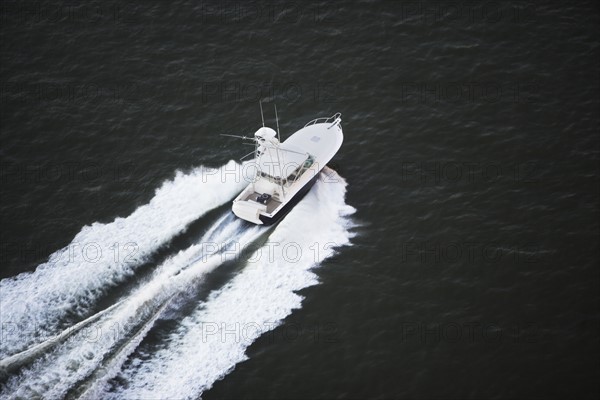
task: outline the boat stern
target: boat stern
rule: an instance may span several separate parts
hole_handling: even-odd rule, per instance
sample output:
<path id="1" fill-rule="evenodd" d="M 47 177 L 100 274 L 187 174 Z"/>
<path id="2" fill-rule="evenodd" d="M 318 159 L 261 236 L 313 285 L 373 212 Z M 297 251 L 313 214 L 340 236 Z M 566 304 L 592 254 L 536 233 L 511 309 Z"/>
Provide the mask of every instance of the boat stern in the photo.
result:
<path id="1" fill-rule="evenodd" d="M 234 201 L 232 208 L 233 213 L 238 217 L 247 221 L 257 224 L 263 224 L 259 217 L 261 212 L 265 212 L 267 210 L 267 206 L 263 204 L 258 203 L 254 201 L 242 200 Z"/>

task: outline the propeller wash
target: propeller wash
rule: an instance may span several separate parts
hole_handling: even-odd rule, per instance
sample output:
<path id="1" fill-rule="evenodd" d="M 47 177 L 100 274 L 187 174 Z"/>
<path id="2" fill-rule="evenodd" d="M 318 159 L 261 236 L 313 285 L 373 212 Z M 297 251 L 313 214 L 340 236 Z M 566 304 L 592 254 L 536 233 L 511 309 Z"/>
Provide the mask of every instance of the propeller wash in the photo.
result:
<path id="1" fill-rule="evenodd" d="M 345 203 L 346 182 L 337 173 L 325 167 L 304 199 L 277 226 L 270 228 L 250 224 L 233 216 L 228 209 L 211 225 L 209 211 L 225 206 L 245 185 L 237 179 L 221 179 L 228 174 L 206 173 L 206 168 L 200 167 L 186 174 L 180 173 L 160 187 L 151 201 L 128 216 L 106 224 L 95 223 L 82 229 L 69 246 L 54 253 L 34 271 L 0 280 L 0 398 L 88 399 L 107 398 L 197 398 L 247 357 L 246 349 L 257 338 L 282 323 L 283 319 L 303 302 L 298 290 L 319 283 L 312 270 L 341 247 L 351 245 L 353 208 Z M 107 249 L 115 242 L 137 244 L 136 255 L 125 260 L 114 260 L 112 255 L 93 262 L 70 250 L 71 245 L 93 243 Z M 185 230 L 192 222 L 205 220 L 207 224 L 202 237 L 159 261 L 153 259 L 158 249 L 169 249 L 174 238 L 189 235 Z M 205 278 L 232 259 L 236 266 L 225 283 L 216 285 Z M 243 334 L 236 337 L 227 333 L 240 327 Z M 220 169 L 229 171 L 236 165 L 232 161 Z"/>

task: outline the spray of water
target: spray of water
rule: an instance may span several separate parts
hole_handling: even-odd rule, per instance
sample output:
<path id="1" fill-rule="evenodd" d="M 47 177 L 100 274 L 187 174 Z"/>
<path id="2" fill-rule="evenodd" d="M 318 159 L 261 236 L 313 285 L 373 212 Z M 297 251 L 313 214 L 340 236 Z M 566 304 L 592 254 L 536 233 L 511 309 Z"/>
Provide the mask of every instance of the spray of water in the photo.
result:
<path id="1" fill-rule="evenodd" d="M 301 307 L 302 297 L 295 292 L 317 283 L 317 277 L 311 269 L 334 253 L 334 249 L 350 244 L 351 235 L 349 217 L 355 210 L 344 203 L 345 181 L 332 171 L 328 170 L 327 180 L 320 179 L 308 195 L 276 228 L 270 236 L 267 244 L 256 251 L 247 261 L 245 268 L 224 287 L 212 294 L 204 304 L 198 305 L 196 311 L 182 321 L 179 328 L 166 340 L 167 345 L 152 355 L 135 355 L 119 374 L 119 382 L 107 387 L 101 397 L 117 399 L 126 398 L 197 398 L 218 379 L 223 377 L 241 361 L 248 359 L 244 351 L 256 338 L 275 327 L 296 308 Z"/>
<path id="2" fill-rule="evenodd" d="M 269 231 L 262 227 L 250 227 L 228 213 L 210 227 L 200 241 L 165 260 L 151 275 L 115 305 L 74 325 L 75 329 L 66 334 L 57 329 L 64 309 L 71 307 L 70 296 L 75 297 L 77 307 L 89 307 L 102 291 L 133 273 L 136 265 L 103 265 L 90 277 L 71 274 L 84 264 L 57 263 L 42 266 L 34 273 L 3 281 L 2 302 L 6 299 L 13 305 L 17 303 L 16 294 L 23 293 L 33 298 L 20 310 L 9 309 L 7 321 L 17 321 L 24 313 L 49 324 L 44 333 L 55 332 L 49 341 L 24 339 L 25 345 L 15 339 L 1 345 L 12 357 L 4 358 L 19 365 L 19 356 L 27 356 L 26 363 L 3 384 L 0 398 L 35 398 L 60 399 L 67 395 L 90 399 L 103 398 L 196 398 L 246 358 L 246 349 L 257 337 L 274 328 L 294 309 L 301 307 L 302 298 L 295 292 L 318 282 L 312 269 L 334 253 L 335 249 L 350 244 L 352 207 L 345 204 L 345 181 L 332 171 L 326 170 L 309 193 L 275 229 Z M 201 176 L 181 174 L 161 187 L 150 204 L 141 207 L 130 216 L 107 225 L 95 224 L 81 231 L 100 239 L 123 230 L 132 235 L 143 236 L 137 215 L 142 214 L 155 222 L 144 226 L 152 240 L 142 239 L 146 248 L 155 248 L 177 229 L 171 219 L 185 221 L 232 197 L 240 188 L 220 183 L 209 189 L 217 192 L 203 206 L 182 212 L 179 207 L 193 207 L 182 195 L 202 197 L 197 191 Z M 270 233 L 267 242 L 241 261 L 245 264 L 241 271 L 222 287 L 214 291 L 171 330 L 156 353 L 142 355 L 138 346 L 174 299 L 202 282 L 206 274 L 223 264 L 225 253 L 240 257 L 243 249 L 265 233 Z M 73 275 L 74 289 L 59 288 L 58 283 Z M 45 290 L 42 278 L 46 278 L 57 293 Z M 164 224 L 167 234 L 155 228 L 158 219 Z M 205 247 L 205 243 L 222 243 L 218 249 Z M 24 347 L 23 353 L 9 352 Z"/>
<path id="3" fill-rule="evenodd" d="M 150 255 L 176 235 L 184 230 L 187 225 L 207 212 L 231 199 L 244 185 L 243 179 L 223 179 L 225 171 L 235 170 L 236 164 L 232 161 L 220 169 L 212 170 L 200 167 L 187 174 L 179 173 L 171 180 L 163 184 L 149 203 L 140 207 L 127 217 L 119 218 L 108 224 L 95 223 L 82 229 L 68 246 L 52 254 L 47 262 L 41 265 L 32 273 L 25 273 L 0 281 L 0 358 L 5 358 L 46 340 L 61 332 L 67 316 L 74 314 L 76 319 L 85 319 L 96 302 L 108 289 L 131 277 Z"/>

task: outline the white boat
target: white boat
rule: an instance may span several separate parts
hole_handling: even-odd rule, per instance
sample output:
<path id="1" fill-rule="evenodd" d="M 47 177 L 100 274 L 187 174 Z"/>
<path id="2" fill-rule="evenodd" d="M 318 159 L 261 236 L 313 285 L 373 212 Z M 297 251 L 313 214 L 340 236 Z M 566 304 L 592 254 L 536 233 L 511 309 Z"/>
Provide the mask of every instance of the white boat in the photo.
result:
<path id="1" fill-rule="evenodd" d="M 319 173 L 334 156 L 342 145 L 343 139 L 340 112 L 332 116 L 314 119 L 281 143 L 277 131 L 264 126 L 256 131 L 253 138 L 243 137 L 255 143 L 254 159 L 251 164 L 256 172 L 253 181 L 233 200 L 232 211 L 237 217 L 256 224 L 270 225 L 278 221 L 290 211 L 306 194 L 315 182 Z"/>

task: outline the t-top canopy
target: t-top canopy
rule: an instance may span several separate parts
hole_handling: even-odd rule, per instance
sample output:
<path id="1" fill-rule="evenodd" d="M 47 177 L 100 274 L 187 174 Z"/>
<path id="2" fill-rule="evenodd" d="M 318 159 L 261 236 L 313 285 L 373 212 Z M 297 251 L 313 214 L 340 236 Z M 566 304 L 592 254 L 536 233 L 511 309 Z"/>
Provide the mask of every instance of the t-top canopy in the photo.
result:
<path id="1" fill-rule="evenodd" d="M 291 174 L 308 159 L 309 155 L 300 148 L 293 146 L 284 144 L 277 146 L 272 146 L 264 147 L 262 152 L 258 159 L 258 167 L 261 172 L 275 178 L 285 178 Z"/>

